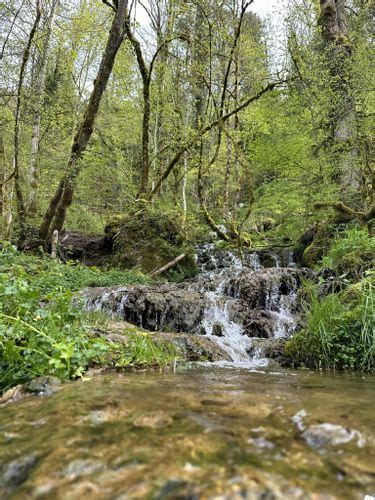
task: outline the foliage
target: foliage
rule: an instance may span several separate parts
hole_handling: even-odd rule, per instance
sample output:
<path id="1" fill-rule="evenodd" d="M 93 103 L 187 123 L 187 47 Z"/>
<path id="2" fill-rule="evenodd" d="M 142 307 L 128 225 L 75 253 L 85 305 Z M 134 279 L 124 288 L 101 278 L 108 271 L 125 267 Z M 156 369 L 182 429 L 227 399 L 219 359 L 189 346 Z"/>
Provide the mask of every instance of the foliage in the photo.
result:
<path id="1" fill-rule="evenodd" d="M 38 257 L 28 254 L 17 252 L 15 248 L 6 244 L 0 254 L 0 271 L 12 275 L 23 274 L 25 279 L 32 282 L 33 286 L 45 293 L 51 293 L 54 291 L 69 290 L 73 292 L 89 287 L 113 286 L 127 284 L 144 284 L 150 282 L 149 278 L 136 269 L 130 270 L 121 270 L 117 268 L 101 269 L 94 267 L 89 267 L 73 262 L 69 262 L 62 264 L 57 260 L 53 260 L 46 256 Z"/>
<path id="2" fill-rule="evenodd" d="M 160 342 L 156 343 L 147 333 L 141 332 L 127 334 L 126 348 L 116 347 L 115 350 L 115 366 L 118 367 L 137 366 L 141 365 L 148 366 L 164 366 L 173 362 L 177 357 L 177 352 L 175 347 L 173 344 L 166 342 Z"/>
<path id="3" fill-rule="evenodd" d="M 340 293 L 331 293 L 322 299 L 318 295 L 318 286 L 309 284 L 309 304 L 307 308 L 307 323 L 306 328 L 295 335 L 287 344 L 286 353 L 298 361 L 310 367 L 336 370 L 337 369 L 349 369 L 370 372 L 375 372 L 375 335 L 374 324 L 375 314 L 374 291 L 374 273 L 368 273 L 361 281 L 352 288 Z"/>
<path id="4" fill-rule="evenodd" d="M 366 229 L 359 229 L 354 227 L 337 234 L 322 261 L 322 267 L 331 269 L 337 271 L 338 273 L 349 272 L 359 275 L 371 266 L 373 258 L 375 254 L 375 238 L 371 237 Z"/>
<path id="5" fill-rule="evenodd" d="M 142 276 L 138 273 L 126 273 L 113 270 L 100 276 L 99 272 L 81 267 L 65 266 L 55 262 L 19 254 L 11 246 L 5 246 L 1 252 L 0 287 L 0 391 L 14 384 L 25 382 L 41 375 L 55 375 L 62 379 L 80 377 L 90 365 L 97 363 L 121 366 L 148 365 L 166 365 L 176 356 L 172 348 L 167 345 L 157 345 L 150 339 L 146 339 L 141 335 L 132 334 L 130 342 L 118 345 L 108 342 L 104 338 L 95 338 L 89 333 L 96 318 L 91 318 L 79 308 L 79 304 L 74 305 L 73 300 L 74 295 L 69 287 L 76 289 L 89 284 L 111 284 L 115 281 L 123 283 L 136 281 L 142 282 Z"/>

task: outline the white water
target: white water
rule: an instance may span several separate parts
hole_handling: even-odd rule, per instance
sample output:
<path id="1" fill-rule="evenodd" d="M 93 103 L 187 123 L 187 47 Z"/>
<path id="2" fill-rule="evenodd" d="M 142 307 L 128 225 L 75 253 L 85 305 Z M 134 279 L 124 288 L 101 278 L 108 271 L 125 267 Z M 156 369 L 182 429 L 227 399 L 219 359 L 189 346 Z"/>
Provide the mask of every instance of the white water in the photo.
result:
<path id="1" fill-rule="evenodd" d="M 200 249 L 196 261 L 202 272 L 203 278 L 209 282 L 216 281 L 219 276 L 220 280 L 214 291 L 206 292 L 208 303 L 201 326 L 207 337 L 216 342 L 223 350 L 229 354 L 231 361 L 224 361 L 216 363 L 225 366 L 241 367 L 249 369 L 268 366 L 269 359 L 262 357 L 261 348 L 253 349 L 253 339 L 246 335 L 241 325 L 230 319 L 228 308 L 228 304 L 231 299 L 224 294 L 224 287 L 227 279 L 238 276 L 244 269 L 251 270 L 256 273 L 264 269 L 261 264 L 258 253 L 247 254 L 246 259 L 242 260 L 230 251 L 222 252 L 221 261 L 215 252 L 213 244 L 208 244 Z M 266 303 L 266 309 L 274 318 L 274 325 L 273 338 L 277 339 L 287 337 L 289 333 L 293 331 L 295 324 L 295 320 L 292 309 L 296 299 L 296 293 L 293 289 L 288 295 L 279 294 L 280 283 L 276 280 L 268 292 Z M 279 267 L 280 259 L 275 255 L 275 267 Z M 294 267 L 295 263 L 291 260 L 287 267 Z"/>

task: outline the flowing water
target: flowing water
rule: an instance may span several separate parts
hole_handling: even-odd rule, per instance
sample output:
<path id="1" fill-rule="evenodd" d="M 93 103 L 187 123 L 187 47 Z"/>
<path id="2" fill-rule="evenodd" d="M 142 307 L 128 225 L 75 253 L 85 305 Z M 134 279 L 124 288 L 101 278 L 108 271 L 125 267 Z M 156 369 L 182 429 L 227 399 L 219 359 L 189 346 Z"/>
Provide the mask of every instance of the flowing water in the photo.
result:
<path id="1" fill-rule="evenodd" d="M 101 309 L 151 330 L 171 330 L 206 336 L 219 344 L 232 360 L 215 363 L 178 366 L 176 372 L 115 373 L 89 376 L 81 381 L 63 385 L 58 392 L 48 397 L 32 397 L 0 408 L 0 498 L 25 499 L 183 499 L 248 500 L 299 499 L 323 500 L 338 499 L 375 500 L 375 378 L 357 375 L 327 374 L 271 368 L 253 343 L 256 336 L 274 339 L 291 336 L 298 322 L 298 289 L 302 279 L 289 255 L 246 254 L 242 260 L 229 251 L 215 252 L 207 245 L 198 251 L 197 261 L 202 273 L 197 279 L 182 284 L 96 289 L 88 294 L 86 304 L 89 309 Z"/>
<path id="2" fill-rule="evenodd" d="M 201 273 L 199 279 L 205 283 L 215 283 L 213 291 L 206 292 L 208 303 L 203 316 L 202 326 L 205 333 L 230 355 L 231 361 L 218 362 L 222 366 L 232 366 L 252 368 L 257 367 L 264 367 L 268 365 L 268 359 L 263 357 L 260 348 L 253 349 L 253 338 L 245 335 L 244 329 L 241 323 L 230 317 L 228 306 L 233 298 L 226 294 L 226 286 L 229 281 L 245 272 L 251 270 L 255 280 L 257 275 L 263 273 L 264 267 L 257 252 L 252 252 L 242 255 L 241 259 L 231 251 L 215 252 L 213 244 L 205 244 L 197 250 L 196 261 Z M 285 338 L 291 335 L 295 331 L 296 323 L 292 310 L 296 303 L 297 286 L 291 287 L 286 294 L 280 294 L 280 282 L 277 278 L 271 285 L 262 292 L 266 295 L 265 304 L 265 309 L 270 315 L 273 321 L 272 337 L 276 339 Z M 295 265 L 291 251 L 283 256 L 283 268 L 294 268 Z M 274 267 L 279 268 L 281 264 L 279 255 L 275 253 L 270 255 Z M 236 299 L 238 292 L 234 294 Z"/>
<path id="3" fill-rule="evenodd" d="M 264 338 L 279 339 L 288 337 L 295 331 L 298 321 L 298 309 L 297 292 L 301 282 L 303 270 L 297 270 L 290 251 L 264 254 L 258 252 L 246 253 L 240 257 L 229 250 L 215 250 L 214 244 L 205 244 L 197 249 L 196 261 L 200 272 L 197 278 L 180 284 L 172 284 L 131 287 L 115 287 L 90 291 L 86 301 L 86 308 L 93 310 L 103 310 L 152 331 L 159 330 L 199 334 L 218 344 L 230 360 L 220 364 L 242 367 L 265 367 L 269 361 L 263 357 L 260 340 Z M 255 337 L 258 347 L 253 347 Z"/>
<path id="4" fill-rule="evenodd" d="M 101 375 L 64 385 L 58 392 L 48 397 L 32 397 L 0 409 L 0 497 L 16 499 L 211 499 L 371 499 L 375 498 L 375 421 L 374 416 L 375 378 L 368 377 L 289 371 L 272 372 L 197 366 L 193 368 L 181 368 L 175 373 L 130 373 Z"/>

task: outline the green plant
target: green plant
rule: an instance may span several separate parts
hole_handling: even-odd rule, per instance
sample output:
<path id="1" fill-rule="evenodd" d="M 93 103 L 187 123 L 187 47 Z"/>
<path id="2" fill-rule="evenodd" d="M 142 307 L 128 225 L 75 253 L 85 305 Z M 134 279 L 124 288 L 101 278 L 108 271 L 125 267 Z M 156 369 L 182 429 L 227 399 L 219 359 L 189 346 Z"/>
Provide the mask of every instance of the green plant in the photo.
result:
<path id="1" fill-rule="evenodd" d="M 115 347 L 115 354 L 114 363 L 116 367 L 139 366 L 165 366 L 173 362 L 178 357 L 176 349 L 171 343 L 165 342 L 155 342 L 147 333 L 139 332 L 127 334 L 127 340 L 125 348 Z"/>
<path id="2" fill-rule="evenodd" d="M 346 291 L 338 294 L 332 293 L 321 299 L 319 298 L 317 286 L 310 287 L 310 296 L 307 308 L 307 321 L 306 328 L 295 335 L 287 344 L 286 353 L 298 361 L 310 367 L 328 369 L 351 369 L 360 371 L 373 372 L 375 368 L 374 294 L 373 275 L 369 273 L 359 282 L 360 293 L 351 294 Z"/>
<path id="3" fill-rule="evenodd" d="M 327 253 L 323 258 L 322 263 L 322 267 L 332 269 L 340 273 L 348 271 L 358 276 L 372 265 L 372 260 L 375 253 L 375 238 L 371 237 L 366 229 L 359 229 L 354 227 L 342 233 L 337 234 L 330 248 Z"/>
<path id="4" fill-rule="evenodd" d="M 145 282 L 145 277 L 136 271 L 123 272 L 115 269 L 107 272 L 76 266 L 64 265 L 46 258 L 39 258 L 18 253 L 12 246 L 5 244 L 0 253 L 0 391 L 19 383 L 23 383 L 41 375 L 54 375 L 63 380 L 81 376 L 90 365 L 95 364 L 126 366 L 165 365 L 175 357 L 172 347 L 168 345 L 157 345 L 151 340 L 138 335 L 124 345 L 118 345 L 108 342 L 105 337 L 97 338 L 90 333 L 95 324 L 106 325 L 102 317 L 86 313 L 80 308 L 72 290 L 76 290 L 89 285 L 137 282 Z"/>

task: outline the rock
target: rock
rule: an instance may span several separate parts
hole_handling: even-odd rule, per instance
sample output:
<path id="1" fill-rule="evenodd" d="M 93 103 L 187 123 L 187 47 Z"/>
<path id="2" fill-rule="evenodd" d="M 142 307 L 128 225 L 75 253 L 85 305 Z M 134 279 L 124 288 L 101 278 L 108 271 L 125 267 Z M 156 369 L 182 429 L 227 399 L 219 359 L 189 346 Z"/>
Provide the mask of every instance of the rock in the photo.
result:
<path id="1" fill-rule="evenodd" d="M 29 393 L 40 395 L 48 395 L 52 394 L 58 390 L 61 382 L 57 377 L 49 376 L 41 376 L 25 384 L 24 385 L 24 390 Z"/>
<path id="2" fill-rule="evenodd" d="M 37 462 L 38 458 L 36 454 L 31 454 L 16 459 L 10 463 L 6 466 L 4 471 L 0 474 L 0 485 L 4 488 L 10 489 L 15 488 L 24 482 L 28 477 L 31 470 Z"/>
<path id="3" fill-rule="evenodd" d="M 10 389 L 4 393 L 0 399 L 0 406 L 19 401 L 23 399 L 27 396 L 31 394 L 38 395 L 48 395 L 52 394 L 58 390 L 58 386 L 62 383 L 58 378 L 50 376 L 42 376 L 32 380 L 22 385 L 18 385 Z"/>
<path id="4" fill-rule="evenodd" d="M 224 335 L 223 330 L 223 326 L 219 323 L 215 323 L 212 328 L 212 335 L 219 337 L 225 336 Z"/>
<path id="5" fill-rule="evenodd" d="M 223 278 L 219 276 L 208 279 L 204 276 L 198 279 L 180 283 L 168 283 L 160 285 L 144 285 L 121 287 L 95 288 L 85 291 L 86 307 L 91 310 L 105 310 L 124 320 L 151 331 L 169 331 L 202 334 L 202 322 L 206 309 L 211 305 L 207 293 L 217 288 Z M 303 278 L 309 275 L 309 271 L 292 268 L 271 268 L 256 271 L 245 271 L 235 277 L 226 279 L 223 288 L 223 306 L 225 300 L 229 313 L 229 319 L 241 325 L 248 336 L 269 337 L 273 335 L 276 320 L 273 312 L 278 311 L 283 297 L 291 297 L 291 306 L 296 310 L 300 305 L 294 295 Z M 220 332 L 218 325 L 216 335 Z"/>
<path id="6" fill-rule="evenodd" d="M 71 462 L 62 472 L 62 476 L 68 477 L 72 479 L 78 477 L 92 474 L 101 470 L 105 467 L 99 462 L 92 460 L 86 460 L 78 459 Z"/>
<path id="7" fill-rule="evenodd" d="M 86 265 L 97 266 L 105 264 L 111 255 L 112 251 L 112 238 L 107 235 L 89 235 L 72 231 L 62 231 L 60 235 L 59 246 L 60 250 L 66 258 L 79 261 Z"/>
<path id="8" fill-rule="evenodd" d="M 347 429 L 341 426 L 328 423 L 322 423 L 324 424 L 310 425 L 302 434 L 302 436 L 309 445 L 314 447 L 335 446 L 348 443 L 356 439 L 358 447 L 364 446 L 365 442 L 363 437 L 358 431 Z"/>
<path id="9" fill-rule="evenodd" d="M 0 406 L 3 406 L 9 403 L 15 402 L 20 400 L 24 398 L 26 395 L 26 393 L 22 385 L 18 385 L 14 387 L 9 389 L 4 393 L 0 399 Z"/>
<path id="10" fill-rule="evenodd" d="M 104 309 L 129 322 L 151 331 L 163 330 L 168 331 L 195 332 L 202 319 L 205 305 L 205 299 L 203 294 L 189 288 L 184 284 L 180 285 L 172 283 L 158 286 L 134 286 L 124 287 L 94 288 L 85 292 L 88 309 Z"/>
<path id="11" fill-rule="evenodd" d="M 149 412 L 136 417 L 132 424 L 136 427 L 143 427 L 156 429 L 159 428 L 163 428 L 168 426 L 172 424 L 173 418 L 167 413 L 163 411 L 155 411 L 153 412 Z"/>

